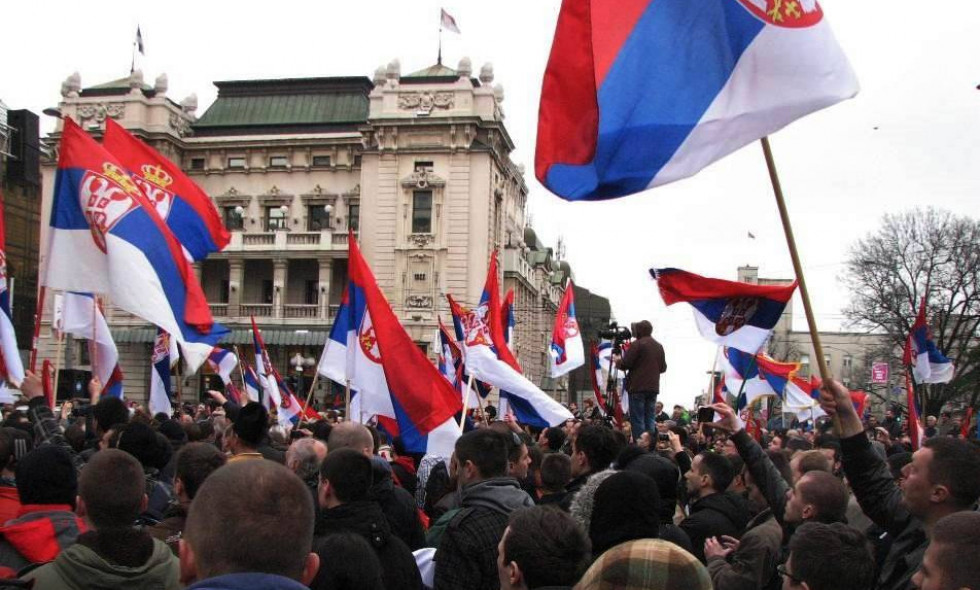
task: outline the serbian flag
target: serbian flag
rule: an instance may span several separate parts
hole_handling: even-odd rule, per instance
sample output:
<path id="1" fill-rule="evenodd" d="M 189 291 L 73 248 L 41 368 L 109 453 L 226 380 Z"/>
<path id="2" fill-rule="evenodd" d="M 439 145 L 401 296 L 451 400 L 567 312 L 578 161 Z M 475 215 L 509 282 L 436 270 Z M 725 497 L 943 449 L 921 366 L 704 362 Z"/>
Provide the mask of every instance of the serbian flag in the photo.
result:
<path id="1" fill-rule="evenodd" d="M 783 406 L 787 412 L 795 413 L 799 420 L 816 419 L 826 415 L 819 405 L 818 401 L 820 396 L 819 392 L 822 381 L 817 377 L 812 375 L 808 379 L 793 375 L 787 383 L 783 395 Z"/>
<path id="2" fill-rule="evenodd" d="M 509 289 L 503 300 L 500 317 L 503 323 L 503 333 L 505 342 L 513 353 L 515 346 L 513 338 L 516 322 L 513 306 L 514 306 L 514 293 L 513 289 Z"/>
<path id="3" fill-rule="evenodd" d="M 47 287 L 72 291 L 108 294 L 113 304 L 156 325 L 181 344 L 189 369 L 194 372 L 204 363 L 214 346 L 228 331 L 214 322 L 203 292 L 179 242 L 118 160 L 90 137 L 70 119 L 65 118 L 51 212 L 47 262 L 42 284 Z"/>
<path id="4" fill-rule="evenodd" d="M 550 348 L 550 368 L 552 377 L 557 378 L 583 365 L 585 361 L 584 354 L 584 345 L 575 313 L 574 290 L 573 284 L 570 280 L 567 285 L 555 319 Z"/>
<path id="5" fill-rule="evenodd" d="M 573 417 L 570 412 L 522 375 L 519 365 L 504 341 L 501 323 L 497 315 L 500 311 L 497 256 L 495 251 L 491 256 L 484 290 L 478 307 L 463 316 L 465 361 L 467 368 L 474 376 L 499 389 L 502 400 L 506 399 L 509 407 L 519 422 L 540 427 L 555 426 Z"/>
<path id="6" fill-rule="evenodd" d="M 912 377 L 907 370 L 906 375 L 907 405 L 908 409 L 908 431 L 913 451 L 918 450 L 925 438 L 917 400 L 914 389 Z"/>
<path id="7" fill-rule="evenodd" d="M 282 378 L 278 372 L 273 369 L 273 377 L 279 393 L 280 401 L 277 410 L 277 417 L 279 425 L 289 428 L 296 428 L 302 419 L 315 420 L 319 418 L 316 413 L 299 401 L 291 389 Z"/>
<path id="8" fill-rule="evenodd" d="M 590 374 L 594 397 L 597 405 L 603 415 L 607 415 L 607 409 L 605 396 L 603 392 L 603 387 L 605 383 L 604 376 L 600 363 L 598 344 L 592 341 L 590 349 L 590 357 L 592 368 Z"/>
<path id="9" fill-rule="evenodd" d="M 782 397 L 789 380 L 799 368 L 799 363 L 789 363 L 777 361 L 763 354 L 749 354 L 735 348 L 724 347 L 721 364 L 725 377 L 726 387 L 738 397 L 737 402 L 738 409 L 750 406 L 758 399 L 767 396 Z"/>
<path id="10" fill-rule="evenodd" d="M 151 377 L 149 401 L 149 407 L 151 415 L 163 413 L 169 416 L 173 413 L 173 402 L 171 394 L 171 369 L 172 365 L 171 354 L 172 345 L 170 335 L 158 328 L 157 334 L 154 342 L 151 359 Z"/>
<path id="11" fill-rule="evenodd" d="M 679 302 L 689 303 L 692 307 L 698 328 L 703 337 L 717 344 L 735 348 L 750 353 L 756 353 L 763 345 L 781 316 L 797 285 L 796 281 L 788 285 L 766 286 L 708 278 L 677 269 L 650 269 L 651 274 L 656 281 L 664 303 L 669 306 Z"/>
<path id="12" fill-rule="evenodd" d="M 463 326 L 464 317 L 471 311 L 457 302 L 450 294 L 447 294 L 447 300 L 449 304 L 451 317 L 452 316 L 455 339 L 463 356 L 463 375 L 469 375 L 465 363 L 465 355 L 466 351 L 462 344 L 465 339 L 465 330 Z M 481 398 L 486 399 L 492 391 L 492 386 L 474 377 L 473 383 L 473 387 L 475 391 Z M 502 415 L 505 413 L 503 408 L 500 409 Z M 471 407 L 476 407 L 476 405 L 471 405 Z"/>
<path id="13" fill-rule="evenodd" d="M 251 318 L 256 372 L 263 394 L 260 399 L 270 411 L 282 401 L 280 390 L 277 384 L 276 373 L 265 346 L 261 334 L 256 325 L 254 317 Z"/>
<path id="14" fill-rule="evenodd" d="M 234 384 L 232 378 L 232 373 L 239 362 L 237 356 L 233 353 L 216 346 L 212 351 L 207 361 L 209 366 L 222 380 L 226 392 L 236 403 L 241 404 L 241 396 Z"/>
<path id="15" fill-rule="evenodd" d="M 263 396 L 262 397 L 263 386 L 260 384 L 258 376 L 252 367 L 247 363 L 243 363 L 244 385 L 247 400 L 253 402 L 260 402 Z"/>
<path id="16" fill-rule="evenodd" d="M 24 369 L 18 348 L 14 329 L 11 318 L 10 291 L 7 276 L 4 214 L 2 193 L 0 193 L 0 380 L 5 380 L 19 387 L 24 377 Z"/>
<path id="17" fill-rule="evenodd" d="M 624 2 L 564 0 L 542 86 L 535 163 L 536 178 L 556 195 L 569 200 L 602 200 L 631 194 L 687 177 L 755 140 L 774 133 L 796 119 L 856 95 L 859 85 L 816 0 L 631 0 Z"/>
<path id="18" fill-rule="evenodd" d="M 913 375 L 917 383 L 947 383 L 953 379 L 955 371 L 952 362 L 940 352 L 933 341 L 930 329 L 926 319 L 925 299 L 923 297 L 917 316 L 907 340 L 904 353 L 904 362 L 906 366 L 911 366 Z"/>
<path id="19" fill-rule="evenodd" d="M 103 385 L 101 394 L 119 398 L 123 398 L 123 374 L 118 362 L 119 354 L 101 309 L 91 293 L 66 292 L 61 298 L 60 330 L 65 333 L 88 340 L 91 349 L 90 356 L 94 360 L 93 372 Z"/>
<path id="20" fill-rule="evenodd" d="M 850 391 L 850 397 L 854 408 L 858 416 L 862 418 L 864 417 L 866 410 L 868 395 L 865 391 Z"/>
<path id="21" fill-rule="evenodd" d="M 348 317 L 348 352 L 352 358 L 351 369 L 348 375 L 358 392 L 361 413 L 394 419 L 399 433 L 410 452 L 432 453 L 449 456 L 460 433 L 459 426 L 453 416 L 463 408 L 460 395 L 427 358 L 400 324 L 359 250 L 352 234 L 349 238 Z"/>
<path id="22" fill-rule="evenodd" d="M 172 162 L 147 144 L 133 136 L 111 118 L 107 118 L 103 147 L 115 156 L 123 167 L 131 171 L 133 180 L 156 210 L 159 217 L 165 221 L 192 261 L 203 260 L 208 254 L 222 250 L 229 242 L 230 236 L 223 224 L 220 216 L 210 197 Z"/>

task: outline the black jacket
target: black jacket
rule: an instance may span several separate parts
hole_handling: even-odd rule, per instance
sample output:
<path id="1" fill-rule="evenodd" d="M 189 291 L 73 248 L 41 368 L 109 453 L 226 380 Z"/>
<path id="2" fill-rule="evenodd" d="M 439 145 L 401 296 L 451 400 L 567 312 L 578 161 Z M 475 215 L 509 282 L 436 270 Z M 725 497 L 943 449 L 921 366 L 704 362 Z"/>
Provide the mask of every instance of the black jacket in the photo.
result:
<path id="1" fill-rule="evenodd" d="M 693 554 L 704 563 L 704 543 L 707 538 L 724 535 L 739 538 L 751 518 L 749 512 L 747 504 L 744 499 L 733 493 L 726 492 L 712 494 L 696 501 L 690 508 L 690 516 L 680 523 L 680 528 L 687 533 L 694 550 Z"/>
<path id="2" fill-rule="evenodd" d="M 876 588 L 880 590 L 903 590 L 911 588 L 911 577 L 921 564 L 928 542 L 922 521 L 912 516 L 901 502 L 902 494 L 898 485 L 893 478 L 886 463 L 873 449 L 870 442 L 863 432 L 852 437 L 841 440 L 843 469 L 851 488 L 863 511 L 873 522 L 886 531 L 894 540 L 880 570 Z"/>
<path id="3" fill-rule="evenodd" d="M 622 357 L 618 367 L 627 371 L 624 385 L 626 390 L 633 393 L 646 392 L 659 392 L 660 375 L 665 372 L 667 368 L 663 346 L 651 337 L 644 337 L 633 341 Z"/>
<path id="4" fill-rule="evenodd" d="M 363 536 L 374 549 L 382 565 L 382 576 L 386 590 L 422 590 L 422 581 L 412 553 L 402 540 L 393 534 L 379 506 L 373 501 L 355 501 L 331 509 L 323 510 L 315 528 L 315 536 L 324 536 L 337 532 L 352 532 Z"/>
<path id="5" fill-rule="evenodd" d="M 425 533 L 418 512 L 418 508 L 413 496 L 405 490 L 394 485 L 390 469 L 387 463 L 380 459 L 372 462 L 374 484 L 373 482 L 368 497 L 379 505 L 390 527 L 392 533 L 403 541 L 412 552 L 425 546 Z"/>

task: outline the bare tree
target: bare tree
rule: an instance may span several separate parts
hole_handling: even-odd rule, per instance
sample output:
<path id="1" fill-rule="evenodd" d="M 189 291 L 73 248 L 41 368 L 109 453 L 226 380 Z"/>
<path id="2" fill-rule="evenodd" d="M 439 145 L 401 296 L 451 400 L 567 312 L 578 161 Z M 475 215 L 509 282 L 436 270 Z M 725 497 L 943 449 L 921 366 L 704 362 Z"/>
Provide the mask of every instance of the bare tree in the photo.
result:
<path id="1" fill-rule="evenodd" d="M 937 347 L 947 355 L 956 366 L 956 376 L 950 384 L 919 386 L 917 392 L 926 414 L 936 414 L 948 402 L 976 406 L 980 400 L 980 353 L 978 349 L 978 328 L 980 324 L 980 221 L 946 211 L 929 208 L 884 215 L 880 229 L 851 246 L 842 282 L 850 289 L 851 301 L 844 314 L 856 325 L 889 335 L 892 359 L 900 365 L 902 351 L 922 298 L 927 300 L 927 315 Z"/>

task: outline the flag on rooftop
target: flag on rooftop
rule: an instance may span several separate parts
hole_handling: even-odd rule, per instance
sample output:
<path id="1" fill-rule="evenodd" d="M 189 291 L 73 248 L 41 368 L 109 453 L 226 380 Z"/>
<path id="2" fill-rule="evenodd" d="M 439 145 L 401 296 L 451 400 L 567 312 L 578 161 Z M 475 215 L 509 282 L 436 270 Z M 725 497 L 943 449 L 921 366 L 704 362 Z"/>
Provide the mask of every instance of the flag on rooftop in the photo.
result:
<path id="1" fill-rule="evenodd" d="M 443 29 L 459 34 L 461 33 L 453 16 L 450 15 L 445 9 L 441 9 L 440 26 Z"/>

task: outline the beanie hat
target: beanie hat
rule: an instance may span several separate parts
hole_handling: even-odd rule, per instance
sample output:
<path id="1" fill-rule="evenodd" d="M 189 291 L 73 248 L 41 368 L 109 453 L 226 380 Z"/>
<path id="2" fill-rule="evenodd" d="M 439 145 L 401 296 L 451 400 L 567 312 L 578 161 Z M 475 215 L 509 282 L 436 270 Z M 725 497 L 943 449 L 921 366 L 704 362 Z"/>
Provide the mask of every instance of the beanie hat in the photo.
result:
<path id="1" fill-rule="evenodd" d="M 268 412 L 262 404 L 251 402 L 240 409 L 237 416 L 234 421 L 233 430 L 236 435 L 246 444 L 254 448 L 258 446 L 267 434 L 268 428 Z"/>
<path id="2" fill-rule="evenodd" d="M 63 448 L 51 444 L 41 446 L 27 454 L 18 461 L 16 468 L 16 484 L 21 504 L 66 504 L 74 507 L 77 493 L 77 473 L 70 454 Z"/>
<path id="3" fill-rule="evenodd" d="M 599 554 L 616 545 L 630 540 L 658 538 L 660 525 L 660 498 L 656 483 L 645 475 L 627 471 L 617 473 L 609 477 L 599 485 L 594 495 L 590 527 L 587 531 L 591 540 L 594 554 Z"/>
<path id="4" fill-rule="evenodd" d="M 657 539 L 643 539 L 620 544 L 603 553 L 590 567 L 576 586 L 574 590 L 643 590 L 654 588 L 682 588 L 686 590 L 710 590 L 714 587 L 707 569 L 691 554 L 673 543 Z"/>
<path id="5" fill-rule="evenodd" d="M 139 422 L 131 422 L 122 429 L 118 439 L 117 448 L 128 453 L 133 456 L 140 462 L 144 469 L 148 468 L 160 470 L 166 466 L 172 455 L 172 448 L 168 440 L 162 435 L 155 431 L 149 425 Z"/>
<path id="6" fill-rule="evenodd" d="M 668 523 L 672 522 L 678 494 L 678 485 L 680 481 L 680 472 L 676 464 L 669 459 L 656 453 L 642 453 L 636 456 L 627 458 L 624 453 L 620 457 L 617 467 L 623 470 L 643 474 L 654 480 L 661 500 L 661 507 L 660 514 L 662 522 Z"/>

